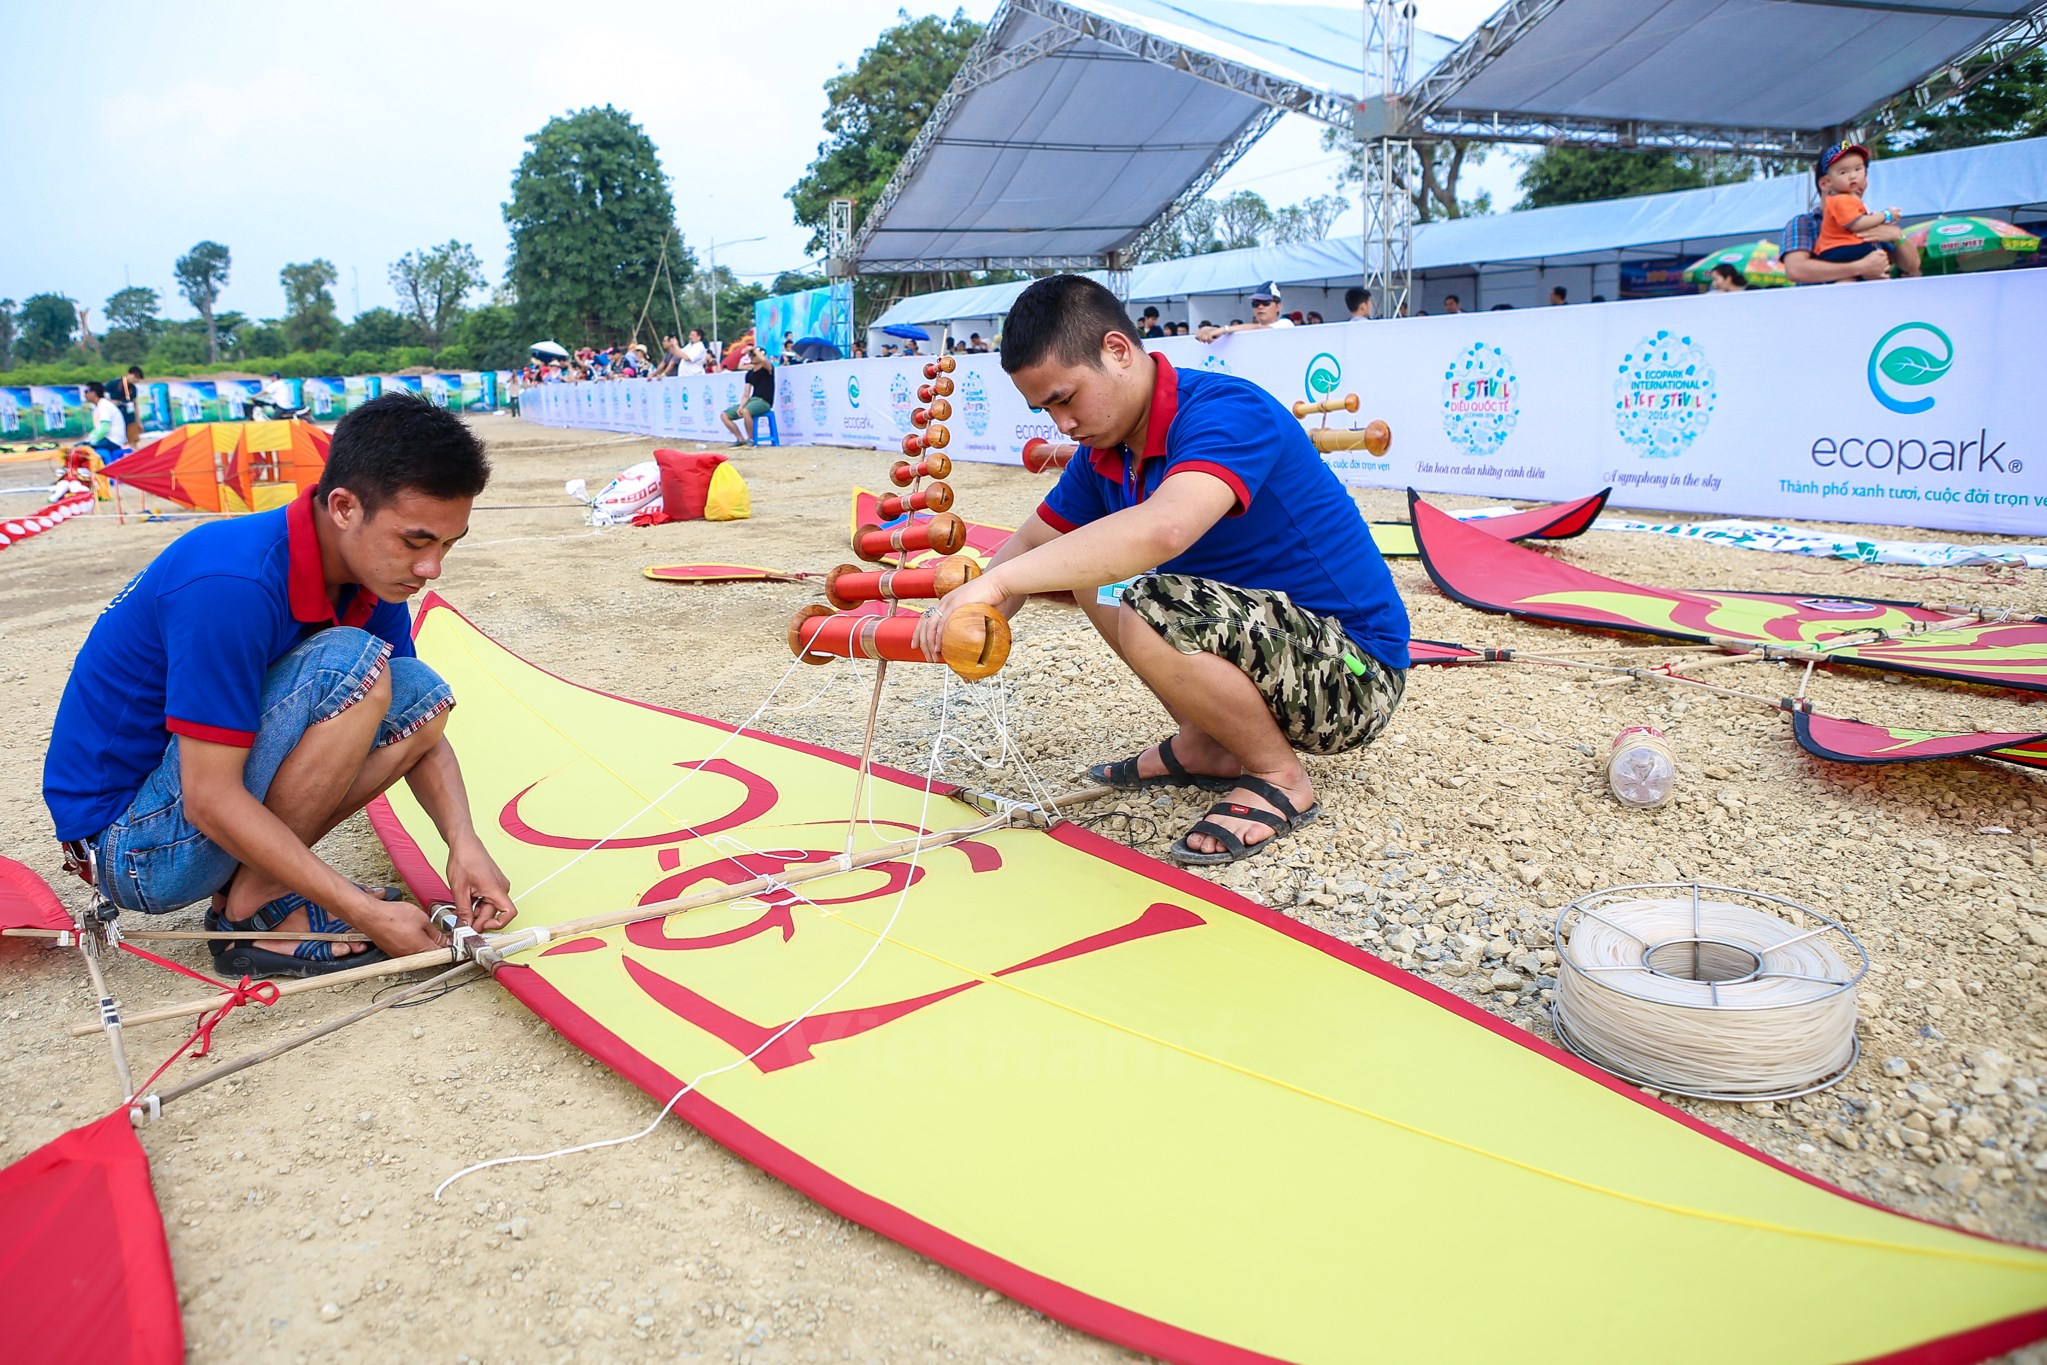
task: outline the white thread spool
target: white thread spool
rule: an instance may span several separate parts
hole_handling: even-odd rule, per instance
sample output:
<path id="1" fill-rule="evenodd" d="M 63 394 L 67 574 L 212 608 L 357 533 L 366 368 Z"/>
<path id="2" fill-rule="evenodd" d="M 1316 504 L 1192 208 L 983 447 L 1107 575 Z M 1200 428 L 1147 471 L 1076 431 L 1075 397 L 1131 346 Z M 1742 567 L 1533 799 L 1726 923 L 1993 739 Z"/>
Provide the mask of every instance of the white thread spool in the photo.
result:
<path id="1" fill-rule="evenodd" d="M 1739 1101 L 1789 1098 L 1822 1089 L 1842 1079 L 1857 1061 L 1855 985 L 1868 970 L 1868 956 L 1844 926 L 1794 901 L 1761 893 L 1695 883 L 1627 885 L 1591 893 L 1565 906 L 1554 927 L 1561 964 L 1552 1019 L 1561 1043 L 1596 1066 L 1638 1084 L 1700 1098 Z"/>

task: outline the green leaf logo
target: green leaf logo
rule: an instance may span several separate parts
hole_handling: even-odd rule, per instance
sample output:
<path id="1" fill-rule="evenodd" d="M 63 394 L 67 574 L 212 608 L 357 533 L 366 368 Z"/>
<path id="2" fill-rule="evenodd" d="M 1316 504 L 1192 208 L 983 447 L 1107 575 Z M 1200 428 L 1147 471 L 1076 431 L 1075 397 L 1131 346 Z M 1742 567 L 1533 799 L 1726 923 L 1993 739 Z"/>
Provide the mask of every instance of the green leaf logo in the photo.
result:
<path id="1" fill-rule="evenodd" d="M 1341 380 L 1342 368 L 1336 357 L 1326 352 L 1315 355 L 1308 364 L 1304 376 L 1304 387 L 1308 397 L 1313 401 L 1325 398 L 1336 390 Z"/>
<path id="2" fill-rule="evenodd" d="M 1877 401 L 1892 412 L 1911 415 L 1931 410 L 1936 400 L 1932 395 L 1908 400 L 1887 387 L 1911 388 L 1932 385 L 1951 369 L 1955 353 L 1951 340 L 1940 328 L 1926 322 L 1908 322 L 1888 330 L 1871 349 L 1867 366 L 1867 383 Z"/>
<path id="3" fill-rule="evenodd" d="M 1899 383 L 1909 385 L 1923 385 L 1932 383 L 1944 375 L 1951 366 L 1952 357 L 1938 357 L 1923 348 L 1907 345 L 1883 354 L 1879 363 L 1883 374 Z"/>

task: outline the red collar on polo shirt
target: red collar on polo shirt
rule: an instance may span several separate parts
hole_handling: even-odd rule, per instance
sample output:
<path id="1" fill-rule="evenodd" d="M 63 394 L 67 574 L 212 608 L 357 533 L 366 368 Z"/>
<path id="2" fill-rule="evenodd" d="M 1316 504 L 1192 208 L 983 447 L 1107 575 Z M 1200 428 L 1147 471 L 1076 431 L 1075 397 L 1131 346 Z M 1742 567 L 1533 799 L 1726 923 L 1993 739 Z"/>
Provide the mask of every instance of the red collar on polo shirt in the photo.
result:
<path id="1" fill-rule="evenodd" d="M 1095 450 L 1091 457 L 1094 468 L 1103 477 L 1117 484 L 1129 479 L 1138 499 L 1142 498 L 1144 461 L 1165 457 L 1167 432 L 1177 413 L 1177 376 L 1171 363 L 1164 355 L 1152 354 L 1155 371 L 1154 389 L 1149 410 L 1142 453 L 1134 457 L 1135 468 L 1126 472 L 1126 458 L 1130 453 L 1127 444 L 1112 450 Z"/>
<path id="2" fill-rule="evenodd" d="M 379 602 L 373 594 L 356 585 L 344 613 L 337 615 L 325 581 L 321 554 L 314 519 L 314 489 L 307 489 L 287 508 L 288 554 L 288 599 L 294 620 L 310 624 L 359 627 L 365 624 Z"/>

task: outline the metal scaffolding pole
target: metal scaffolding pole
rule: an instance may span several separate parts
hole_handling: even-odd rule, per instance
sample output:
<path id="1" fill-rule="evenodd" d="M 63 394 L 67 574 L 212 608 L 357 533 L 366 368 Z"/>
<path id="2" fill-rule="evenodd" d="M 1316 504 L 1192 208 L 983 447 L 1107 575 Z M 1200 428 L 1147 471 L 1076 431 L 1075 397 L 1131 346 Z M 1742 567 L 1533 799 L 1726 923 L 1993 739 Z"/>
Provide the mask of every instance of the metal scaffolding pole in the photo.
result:
<path id="1" fill-rule="evenodd" d="M 1364 98 L 1359 107 L 1355 126 L 1364 150 L 1364 287 L 1372 293 L 1375 317 L 1399 317 L 1411 294 L 1411 259 L 1415 212 L 1412 195 L 1414 144 L 1408 132 L 1403 102 L 1409 84 L 1415 8 L 1411 0 L 1372 0 L 1367 4 L 1364 61 Z"/>

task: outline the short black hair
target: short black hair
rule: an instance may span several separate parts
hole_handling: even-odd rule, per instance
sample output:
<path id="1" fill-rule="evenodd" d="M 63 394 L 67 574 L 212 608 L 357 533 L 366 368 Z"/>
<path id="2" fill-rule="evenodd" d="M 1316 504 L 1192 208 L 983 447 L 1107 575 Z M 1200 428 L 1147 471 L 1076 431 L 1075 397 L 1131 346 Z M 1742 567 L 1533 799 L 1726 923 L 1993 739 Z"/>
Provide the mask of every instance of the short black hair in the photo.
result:
<path id="1" fill-rule="evenodd" d="M 411 490 L 441 501 L 477 497 L 487 484 L 491 468 L 482 443 L 459 416 L 409 392 L 400 390 L 371 400 L 345 415 L 335 428 L 325 468 L 314 495 L 322 505 L 336 488 L 347 488 L 360 500 L 367 515 L 405 491 Z"/>
<path id="2" fill-rule="evenodd" d="M 1359 286 L 1354 286 L 1347 289 L 1344 296 L 1346 312 L 1354 313 L 1361 305 L 1370 301 L 1372 297 L 1370 291 Z"/>
<path id="3" fill-rule="evenodd" d="M 1138 329 L 1122 303 L 1104 286 L 1083 276 L 1062 273 L 1035 281 L 1018 297 L 1008 313 L 1001 332 L 1000 366 L 1009 374 L 1052 358 L 1066 365 L 1086 365 L 1099 368 L 1103 338 L 1112 331 L 1122 333 L 1138 351 L 1143 349 Z"/>
<path id="4" fill-rule="evenodd" d="M 144 370 L 138 365 L 132 365 L 127 368 L 126 373 L 137 378 L 144 378 Z"/>
<path id="5" fill-rule="evenodd" d="M 1550 293 L 1560 299 L 1568 299 L 1568 292 L 1565 286 L 1561 285 L 1552 286 Z"/>
<path id="6" fill-rule="evenodd" d="M 83 389 L 84 393 L 89 396 L 106 397 L 106 390 L 101 383 L 94 381 L 84 384 Z"/>
<path id="7" fill-rule="evenodd" d="M 1445 304 L 1453 302 L 1461 304 L 1461 298 L 1456 294 L 1452 293 L 1445 296 Z"/>

